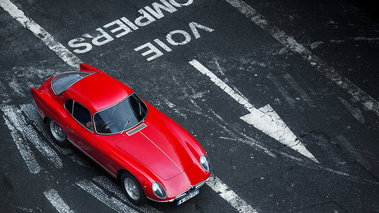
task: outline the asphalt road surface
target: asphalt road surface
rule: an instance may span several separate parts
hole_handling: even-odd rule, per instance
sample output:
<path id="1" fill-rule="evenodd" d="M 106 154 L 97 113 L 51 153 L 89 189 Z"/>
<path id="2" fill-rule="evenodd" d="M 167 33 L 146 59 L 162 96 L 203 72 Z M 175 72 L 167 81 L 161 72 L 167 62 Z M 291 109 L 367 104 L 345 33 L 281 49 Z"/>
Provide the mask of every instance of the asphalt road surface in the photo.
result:
<path id="1" fill-rule="evenodd" d="M 334 212 L 379 212 L 379 32 L 376 1 L 337 0 L 333 1 L 227 0 L 96 1 L 68 1 L 0 0 L 0 116 L 0 138 L 0 206 L 1 212 Z M 139 95 L 169 116 L 195 136 L 210 156 L 213 168 L 213 175 L 200 190 L 200 194 L 178 207 L 173 203 L 149 203 L 138 208 L 127 201 L 118 183 L 99 167 L 74 148 L 63 149 L 56 146 L 48 135 L 45 126 L 39 119 L 31 102 L 30 87 L 37 87 L 49 77 L 55 74 L 79 69 L 80 61 L 99 68 L 133 88 Z"/>

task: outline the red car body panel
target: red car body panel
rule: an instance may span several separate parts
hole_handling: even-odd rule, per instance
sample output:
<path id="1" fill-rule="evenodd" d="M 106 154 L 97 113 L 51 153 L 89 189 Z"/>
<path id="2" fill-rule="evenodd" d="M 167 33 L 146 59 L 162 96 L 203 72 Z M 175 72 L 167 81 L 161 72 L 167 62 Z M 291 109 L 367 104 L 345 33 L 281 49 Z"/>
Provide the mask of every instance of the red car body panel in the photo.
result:
<path id="1" fill-rule="evenodd" d="M 44 82 L 38 90 L 32 88 L 31 92 L 37 109 L 42 118 L 50 118 L 63 128 L 70 142 L 98 164 L 114 177 L 119 178 L 120 172 L 126 170 L 136 177 L 148 198 L 157 201 L 172 201 L 177 196 L 194 186 L 204 181 L 210 176 L 210 172 L 206 172 L 201 166 L 199 160 L 201 155 L 206 153 L 194 137 L 172 120 L 144 100 L 148 110 L 147 115 L 143 122 L 125 132 L 105 135 L 88 130 L 81 124 L 65 109 L 64 104 L 67 99 L 71 99 L 81 104 L 89 110 L 93 119 L 94 114 L 118 103 L 133 93 L 132 89 L 101 71 L 86 64 L 81 64 L 81 68 L 78 72 L 96 71 L 94 73 L 76 82 L 59 95 L 55 95 L 51 87 L 53 76 Z M 155 196 L 151 188 L 154 181 L 160 182 L 166 190 L 168 196 L 164 199 L 160 199 Z"/>

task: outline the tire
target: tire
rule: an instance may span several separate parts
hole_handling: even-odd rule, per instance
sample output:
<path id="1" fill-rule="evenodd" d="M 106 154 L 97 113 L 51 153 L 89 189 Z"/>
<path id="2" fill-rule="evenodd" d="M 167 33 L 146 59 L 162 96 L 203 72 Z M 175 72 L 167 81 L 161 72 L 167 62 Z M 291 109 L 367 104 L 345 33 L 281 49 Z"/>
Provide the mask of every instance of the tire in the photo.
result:
<path id="1" fill-rule="evenodd" d="M 143 205 L 146 203 L 146 197 L 142 189 L 142 188 L 136 178 L 131 174 L 127 172 L 124 172 L 121 176 L 121 184 L 125 192 L 127 197 L 131 203 L 138 206 Z"/>
<path id="2" fill-rule="evenodd" d="M 66 134 L 62 128 L 53 120 L 49 118 L 47 119 L 47 123 L 50 134 L 57 145 L 61 147 L 67 147 L 69 146 L 69 142 L 68 142 Z"/>

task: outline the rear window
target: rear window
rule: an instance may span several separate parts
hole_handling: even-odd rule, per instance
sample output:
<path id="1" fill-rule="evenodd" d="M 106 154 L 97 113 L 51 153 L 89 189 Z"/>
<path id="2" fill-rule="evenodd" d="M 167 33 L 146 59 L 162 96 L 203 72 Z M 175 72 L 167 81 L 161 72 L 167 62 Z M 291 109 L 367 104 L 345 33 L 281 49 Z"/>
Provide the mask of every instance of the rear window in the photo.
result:
<path id="1" fill-rule="evenodd" d="M 53 78 L 51 87 L 55 95 L 59 95 L 65 91 L 71 86 L 80 80 L 90 75 L 96 73 L 94 72 L 69 72 L 67 73 L 63 73 L 58 75 Z"/>

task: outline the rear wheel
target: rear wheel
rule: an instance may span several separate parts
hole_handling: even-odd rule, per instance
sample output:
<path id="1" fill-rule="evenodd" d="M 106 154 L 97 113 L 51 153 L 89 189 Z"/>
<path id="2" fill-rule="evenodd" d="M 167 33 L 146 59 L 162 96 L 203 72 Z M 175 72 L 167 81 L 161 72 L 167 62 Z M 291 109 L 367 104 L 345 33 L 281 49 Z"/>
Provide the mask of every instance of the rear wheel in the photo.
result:
<path id="1" fill-rule="evenodd" d="M 132 175 L 130 173 L 124 172 L 121 177 L 121 183 L 126 193 L 127 198 L 128 196 L 129 201 L 135 205 L 142 205 L 146 203 L 146 197 L 142 189 L 142 188 L 136 178 Z"/>
<path id="2" fill-rule="evenodd" d="M 52 137 L 58 146 L 63 147 L 68 147 L 69 144 L 67 140 L 67 137 L 63 129 L 53 120 L 49 118 L 47 121 L 48 126 L 49 130 L 50 133 Z"/>

